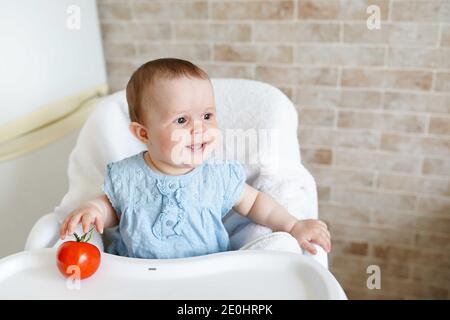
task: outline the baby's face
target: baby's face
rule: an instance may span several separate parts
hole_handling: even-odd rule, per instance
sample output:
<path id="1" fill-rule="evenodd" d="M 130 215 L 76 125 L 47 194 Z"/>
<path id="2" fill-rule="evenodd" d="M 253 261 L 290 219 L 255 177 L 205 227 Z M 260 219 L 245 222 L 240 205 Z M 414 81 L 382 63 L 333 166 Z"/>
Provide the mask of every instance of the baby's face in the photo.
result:
<path id="1" fill-rule="evenodd" d="M 152 105 L 145 115 L 145 122 L 148 135 L 147 147 L 152 159 L 177 168 L 191 168 L 200 164 L 209 157 L 217 143 L 218 131 L 216 117 L 216 113 L 213 89 L 209 80 L 182 77 L 178 79 L 161 79 L 155 82 L 152 91 Z"/>

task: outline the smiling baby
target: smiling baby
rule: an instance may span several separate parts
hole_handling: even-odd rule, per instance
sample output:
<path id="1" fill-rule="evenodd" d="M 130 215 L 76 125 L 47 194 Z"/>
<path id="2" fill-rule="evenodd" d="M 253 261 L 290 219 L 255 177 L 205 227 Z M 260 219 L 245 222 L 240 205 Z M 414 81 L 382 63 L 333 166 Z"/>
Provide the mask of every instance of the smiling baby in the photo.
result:
<path id="1" fill-rule="evenodd" d="M 132 156 L 107 165 L 102 195 L 85 203 L 70 213 L 60 227 L 61 240 L 73 232 L 80 222 L 85 233 L 93 223 L 100 234 L 104 229 L 116 226 L 111 243 L 105 249 L 107 253 L 136 258 L 177 258 L 197 256 L 230 250 L 229 236 L 221 220 L 231 209 L 257 223 L 268 227 L 274 231 L 282 231 L 290 233 L 304 250 L 313 254 L 317 252 L 312 243 L 316 243 L 329 252 L 331 248 L 329 232 L 325 223 L 319 220 L 298 220 L 271 197 L 247 184 L 245 171 L 238 161 L 223 161 L 219 163 L 211 161 L 211 154 L 219 144 L 220 131 L 217 124 L 215 102 L 212 84 L 207 74 L 200 68 L 188 61 L 172 58 L 164 58 L 147 62 L 136 70 L 129 81 L 126 90 L 130 119 L 130 129 L 134 136 L 146 145 L 146 150 Z"/>

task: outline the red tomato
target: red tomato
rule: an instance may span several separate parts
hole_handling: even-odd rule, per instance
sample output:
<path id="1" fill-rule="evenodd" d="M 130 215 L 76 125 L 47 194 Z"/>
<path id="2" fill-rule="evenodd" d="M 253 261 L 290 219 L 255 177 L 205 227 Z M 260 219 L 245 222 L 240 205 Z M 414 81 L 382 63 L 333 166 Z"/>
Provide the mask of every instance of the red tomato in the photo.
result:
<path id="1" fill-rule="evenodd" d="M 62 274 L 67 277 L 74 275 L 79 271 L 80 279 L 84 279 L 89 277 L 96 272 L 100 264 L 101 256 L 99 249 L 95 245 L 82 241 L 81 242 L 77 236 L 77 241 L 68 241 L 61 244 L 57 251 L 57 265 Z"/>

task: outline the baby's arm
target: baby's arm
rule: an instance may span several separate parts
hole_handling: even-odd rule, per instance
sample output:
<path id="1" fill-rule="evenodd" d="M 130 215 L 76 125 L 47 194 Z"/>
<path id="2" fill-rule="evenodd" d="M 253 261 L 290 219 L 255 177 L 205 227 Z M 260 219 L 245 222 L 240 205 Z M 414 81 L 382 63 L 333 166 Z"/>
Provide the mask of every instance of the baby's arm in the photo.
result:
<path id="1" fill-rule="evenodd" d="M 233 208 L 237 212 L 242 215 L 247 217 L 256 223 L 267 226 L 274 231 L 282 231 L 287 232 L 296 238 L 302 248 L 316 255 L 316 250 L 311 243 L 317 243 L 328 252 L 331 251 L 330 234 L 325 223 L 322 221 L 314 219 L 304 220 L 299 220 L 293 216 L 282 206 L 266 193 L 261 192 L 246 184 L 240 198 Z"/>
<path id="2" fill-rule="evenodd" d="M 72 212 L 65 220 L 62 224 L 60 230 L 60 235 L 61 239 L 64 239 L 66 235 L 71 235 L 75 230 L 75 228 L 81 221 L 84 233 L 88 232 L 90 224 L 94 224 L 99 233 L 103 233 L 103 229 L 106 228 L 112 227 L 118 224 L 119 220 L 117 215 L 106 195 L 103 195 L 87 202 L 83 204 Z"/>

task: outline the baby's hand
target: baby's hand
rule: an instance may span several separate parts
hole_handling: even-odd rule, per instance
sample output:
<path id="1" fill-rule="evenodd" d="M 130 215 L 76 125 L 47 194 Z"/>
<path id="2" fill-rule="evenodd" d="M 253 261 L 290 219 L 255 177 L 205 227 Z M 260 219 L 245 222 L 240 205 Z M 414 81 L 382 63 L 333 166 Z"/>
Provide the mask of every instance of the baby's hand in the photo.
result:
<path id="1" fill-rule="evenodd" d="M 327 225 L 321 220 L 310 219 L 308 220 L 300 220 L 296 222 L 296 223 L 290 232 L 293 237 L 295 237 L 301 247 L 314 255 L 318 252 L 311 243 L 315 243 L 321 246 L 325 251 L 330 252 L 331 250 L 330 234 L 328 230 Z"/>
<path id="2" fill-rule="evenodd" d="M 62 224 L 60 230 L 60 236 L 63 241 L 66 235 L 70 235 L 74 233 L 76 227 L 81 221 L 83 228 L 83 232 L 85 233 L 89 231 L 89 227 L 91 224 L 95 224 L 96 228 L 99 233 L 103 233 L 104 224 L 105 220 L 104 214 L 102 210 L 101 203 L 94 201 L 89 201 L 73 211 L 65 220 Z"/>

